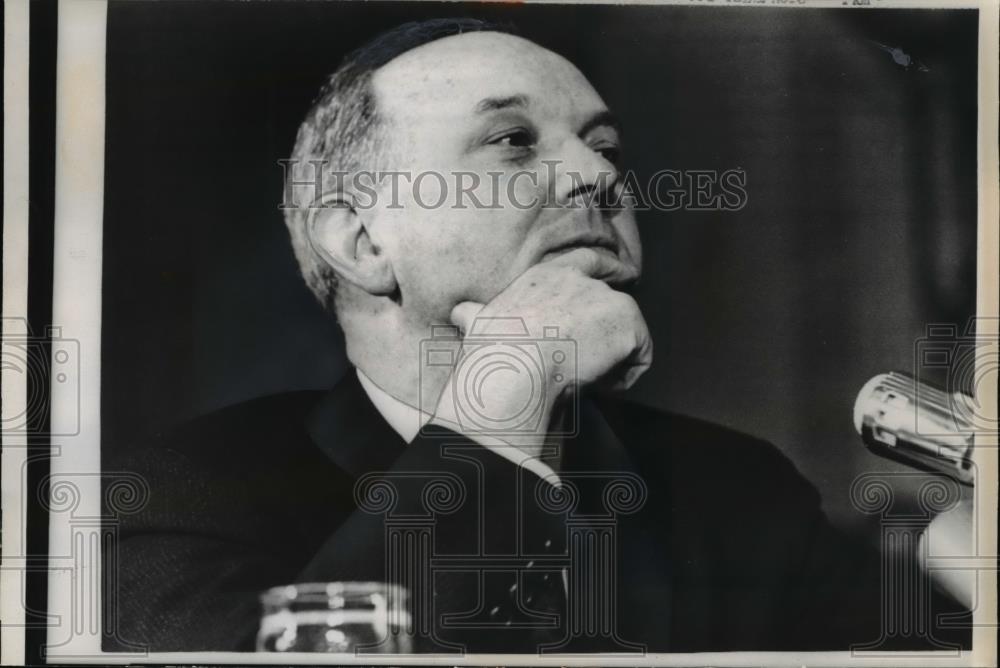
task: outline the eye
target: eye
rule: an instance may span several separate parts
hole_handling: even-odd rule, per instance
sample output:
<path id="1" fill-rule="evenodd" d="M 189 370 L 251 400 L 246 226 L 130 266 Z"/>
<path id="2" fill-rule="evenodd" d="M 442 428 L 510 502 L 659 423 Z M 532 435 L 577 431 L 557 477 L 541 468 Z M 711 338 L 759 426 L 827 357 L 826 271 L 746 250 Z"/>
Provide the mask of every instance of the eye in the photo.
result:
<path id="1" fill-rule="evenodd" d="M 524 149 L 532 147 L 536 142 L 536 136 L 530 131 L 523 128 L 518 128 L 505 131 L 487 140 L 487 144 L 518 149 Z"/>
<path id="2" fill-rule="evenodd" d="M 619 166 L 621 158 L 621 150 L 619 146 L 615 145 L 601 145 L 593 147 L 593 150 L 602 156 L 602 157 L 613 165 Z"/>

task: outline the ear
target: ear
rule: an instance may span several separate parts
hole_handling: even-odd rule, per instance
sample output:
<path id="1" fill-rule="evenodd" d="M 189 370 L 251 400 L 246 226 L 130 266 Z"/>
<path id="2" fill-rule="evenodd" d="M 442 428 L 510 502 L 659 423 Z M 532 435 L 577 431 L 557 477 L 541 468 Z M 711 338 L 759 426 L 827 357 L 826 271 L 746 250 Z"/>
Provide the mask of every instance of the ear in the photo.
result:
<path id="1" fill-rule="evenodd" d="M 336 271 L 338 275 L 362 288 L 373 295 L 387 295 L 396 292 L 397 284 L 391 263 L 386 255 L 371 238 L 361 214 L 348 199 L 340 198 L 320 204 L 311 210 L 307 222 L 307 231 L 311 245 L 315 252 Z"/>

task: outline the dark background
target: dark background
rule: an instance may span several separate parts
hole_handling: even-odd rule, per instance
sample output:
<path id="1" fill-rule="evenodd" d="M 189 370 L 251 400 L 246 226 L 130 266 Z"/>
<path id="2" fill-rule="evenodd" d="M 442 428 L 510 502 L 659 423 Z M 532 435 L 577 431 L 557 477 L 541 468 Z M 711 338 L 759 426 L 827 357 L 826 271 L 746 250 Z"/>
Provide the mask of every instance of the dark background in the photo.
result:
<path id="1" fill-rule="evenodd" d="M 708 419 L 768 439 L 780 447 L 819 488 L 832 520 L 853 533 L 876 537 L 870 522 L 849 504 L 849 484 L 859 472 L 903 470 L 864 451 L 851 425 L 854 395 L 871 375 L 891 369 L 914 370 L 914 344 L 929 323 L 964 323 L 973 314 L 975 292 L 977 12 L 970 10 L 836 10 L 405 3 L 118 2 L 109 7 L 108 38 L 103 380 L 103 444 L 105 456 L 177 421 L 249 398 L 292 389 L 329 387 L 346 371 L 341 336 L 300 281 L 279 210 L 282 173 L 277 161 L 288 156 L 298 124 L 320 84 L 346 51 L 399 22 L 429 17 L 468 15 L 514 20 L 523 34 L 575 61 L 626 125 L 626 161 L 644 179 L 659 169 L 745 169 L 748 205 L 739 212 L 639 213 L 647 271 L 638 297 L 655 338 L 655 365 L 632 392 L 642 402 Z M 902 49 L 923 66 L 902 67 L 879 44 Z"/>

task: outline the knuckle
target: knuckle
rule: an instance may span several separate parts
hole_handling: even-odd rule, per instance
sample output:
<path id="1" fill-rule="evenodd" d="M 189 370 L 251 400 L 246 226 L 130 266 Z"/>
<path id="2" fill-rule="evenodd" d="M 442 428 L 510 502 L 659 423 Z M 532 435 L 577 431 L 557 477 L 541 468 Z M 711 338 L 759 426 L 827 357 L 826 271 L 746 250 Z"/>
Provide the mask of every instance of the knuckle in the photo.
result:
<path id="1" fill-rule="evenodd" d="M 613 296 L 612 298 L 619 309 L 628 313 L 633 316 L 639 312 L 639 306 L 635 299 L 629 294 L 616 290 L 612 290 Z"/>

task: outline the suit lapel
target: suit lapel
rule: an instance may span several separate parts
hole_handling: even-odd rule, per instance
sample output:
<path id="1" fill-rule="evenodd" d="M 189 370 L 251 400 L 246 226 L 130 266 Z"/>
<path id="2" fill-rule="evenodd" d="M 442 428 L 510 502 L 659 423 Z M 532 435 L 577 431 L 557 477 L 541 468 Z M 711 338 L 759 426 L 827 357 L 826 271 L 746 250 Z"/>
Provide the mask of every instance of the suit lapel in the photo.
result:
<path id="1" fill-rule="evenodd" d="M 306 418 L 306 429 L 313 441 L 326 456 L 355 479 L 369 472 L 388 470 L 406 448 L 406 444 L 376 409 L 362 387 L 355 372 L 351 368 L 336 386 L 323 396 Z"/>
<path id="2" fill-rule="evenodd" d="M 670 529 L 669 514 L 662 506 L 662 486 L 667 477 L 659 475 L 664 471 L 644 471 L 632 455 L 633 439 L 666 436 L 633 433 L 615 419 L 615 410 L 583 400 L 580 406 L 579 435 L 565 444 L 563 469 L 568 477 L 574 474 L 593 475 L 602 483 L 586 491 L 583 506 L 586 512 L 601 514 L 606 512 L 610 496 L 604 482 L 619 478 L 628 486 L 639 485 L 637 492 L 645 496 L 645 503 L 633 513 L 616 514 L 615 519 L 617 554 L 617 598 L 614 618 L 617 638 L 628 643 L 656 639 L 656 645 L 647 649 L 661 651 L 669 644 L 672 590 L 670 557 Z"/>

